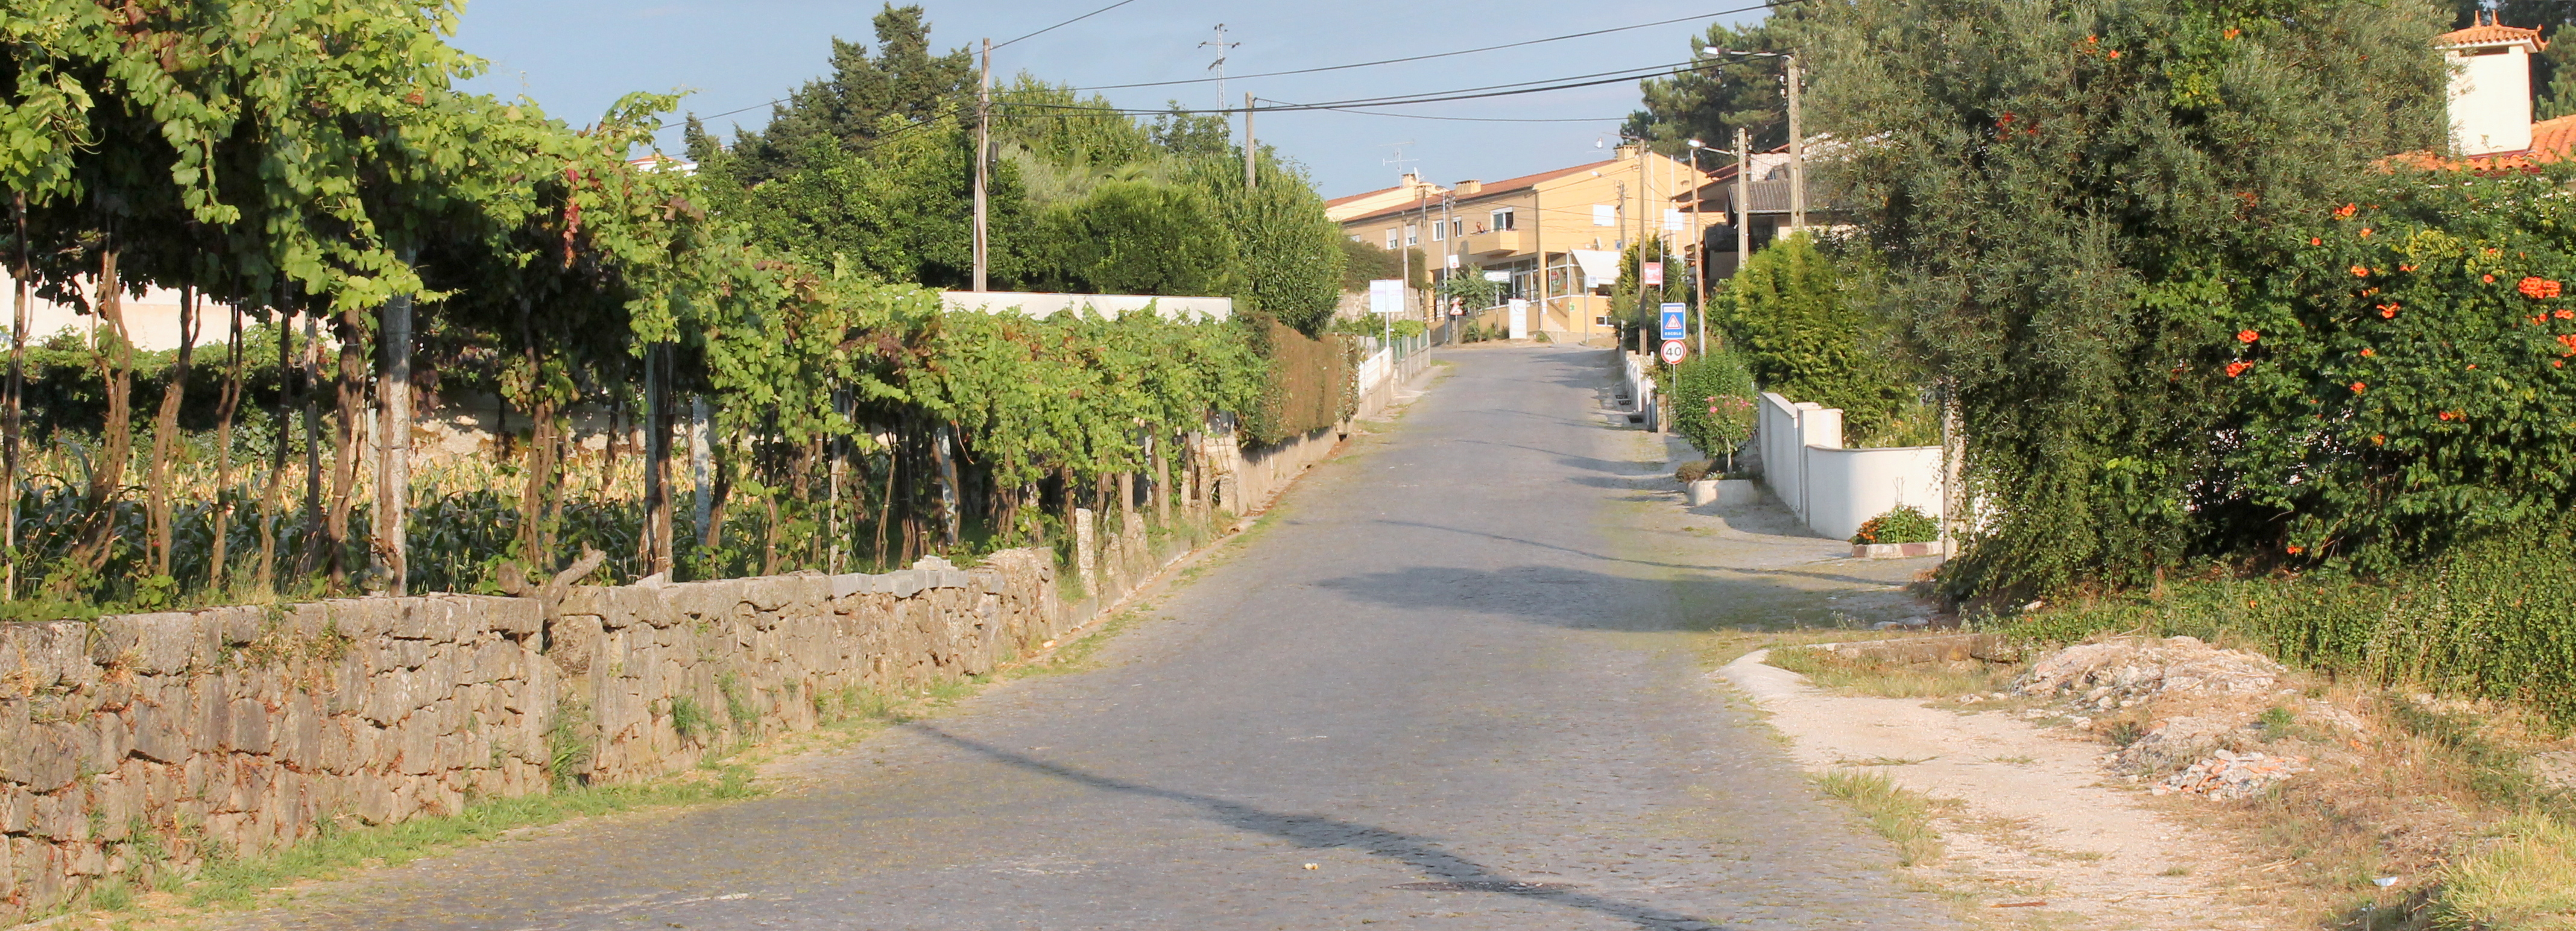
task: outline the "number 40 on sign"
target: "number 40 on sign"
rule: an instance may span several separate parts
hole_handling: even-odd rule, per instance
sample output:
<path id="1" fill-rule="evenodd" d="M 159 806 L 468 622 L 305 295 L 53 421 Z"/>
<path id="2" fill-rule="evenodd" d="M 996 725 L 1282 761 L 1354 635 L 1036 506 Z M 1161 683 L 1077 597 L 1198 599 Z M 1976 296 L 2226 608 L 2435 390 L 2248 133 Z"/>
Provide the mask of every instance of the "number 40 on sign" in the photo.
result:
<path id="1" fill-rule="evenodd" d="M 1660 358 L 1667 364 L 1678 365 L 1687 358 L 1687 347 L 1685 341 L 1678 339 L 1670 339 L 1663 342 L 1660 349 Z"/>

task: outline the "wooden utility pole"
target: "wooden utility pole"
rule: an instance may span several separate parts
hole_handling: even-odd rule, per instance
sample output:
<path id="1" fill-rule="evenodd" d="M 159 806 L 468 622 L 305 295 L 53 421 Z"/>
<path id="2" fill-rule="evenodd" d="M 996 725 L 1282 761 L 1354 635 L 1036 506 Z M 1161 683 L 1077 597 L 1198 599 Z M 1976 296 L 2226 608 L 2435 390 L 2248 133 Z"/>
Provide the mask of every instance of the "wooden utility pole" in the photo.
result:
<path id="1" fill-rule="evenodd" d="M 1697 158 L 1703 147 L 1696 138 L 1689 140 L 1690 176 L 1693 199 L 1691 206 L 1694 289 L 1693 293 L 1698 306 L 1697 321 L 1697 352 L 1704 357 L 1708 352 L 1706 313 L 1706 267 L 1709 259 L 1701 206 L 1704 199 L 1703 179 L 1697 167 Z"/>
<path id="2" fill-rule="evenodd" d="M 988 206 L 987 189 L 989 177 L 990 162 L 991 42 L 987 37 L 983 42 L 979 75 L 979 93 L 977 107 L 977 135 L 976 168 L 973 198 L 973 290 L 979 292 L 988 291 Z"/>
<path id="3" fill-rule="evenodd" d="M 1244 114 L 1245 128 L 1244 164 L 1246 186 L 1248 190 L 1257 187 L 1256 169 L 1258 148 L 1254 132 L 1254 95 L 1246 93 Z"/>
<path id="4" fill-rule="evenodd" d="M 5 410 L 0 410 L 5 423 L 5 448 L 0 448 L 0 495 L 5 495 L 5 504 L 0 504 L 0 552 L 16 553 L 15 519 L 17 514 L 23 383 L 23 362 L 29 318 L 31 258 L 28 237 L 25 195 L 21 192 L 14 196 L 18 251 L 13 278 L 13 312 L 5 388 Z M 18 561 L 13 557 L 0 576 L 0 600 L 14 600 Z"/>
<path id="5" fill-rule="evenodd" d="M 1784 55 L 1786 78 L 1786 94 L 1790 157 L 1790 217 L 1792 230 L 1803 230 L 1806 225 L 1805 155 L 1801 111 L 1801 95 L 1802 71 L 1795 54 Z"/>

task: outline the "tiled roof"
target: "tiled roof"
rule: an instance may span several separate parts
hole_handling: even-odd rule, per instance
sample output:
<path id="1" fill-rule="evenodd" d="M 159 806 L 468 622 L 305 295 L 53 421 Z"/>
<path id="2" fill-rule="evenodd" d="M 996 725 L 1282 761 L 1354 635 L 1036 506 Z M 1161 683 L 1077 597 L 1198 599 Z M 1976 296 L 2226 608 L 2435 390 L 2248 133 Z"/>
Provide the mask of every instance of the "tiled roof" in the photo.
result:
<path id="1" fill-rule="evenodd" d="M 2436 40 L 2438 45 L 2447 47 L 2480 45 L 2527 41 L 2545 50 L 2546 45 L 2541 39 L 2539 30 L 2483 23 L 2440 35 Z"/>
<path id="2" fill-rule="evenodd" d="M 2524 150 L 2494 153 L 2463 158 L 2448 158 L 2422 153 L 2394 157 L 2389 161 L 2424 168 L 2450 168 L 2482 173 L 2527 171 L 2540 165 L 2567 160 L 2576 155 L 2576 114 L 2535 122 L 2532 126 L 2532 145 Z"/>

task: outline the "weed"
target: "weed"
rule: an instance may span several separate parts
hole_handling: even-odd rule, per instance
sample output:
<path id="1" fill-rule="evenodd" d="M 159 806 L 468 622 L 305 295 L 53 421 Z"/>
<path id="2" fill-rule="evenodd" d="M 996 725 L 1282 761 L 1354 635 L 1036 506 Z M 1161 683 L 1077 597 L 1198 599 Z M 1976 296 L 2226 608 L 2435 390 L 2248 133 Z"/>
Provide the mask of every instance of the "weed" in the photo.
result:
<path id="1" fill-rule="evenodd" d="M 737 727 L 746 729 L 758 719 L 758 711 L 751 701 L 747 690 L 743 685 L 738 674 L 731 669 L 718 674 L 717 685 L 726 702 L 728 715 Z"/>
<path id="2" fill-rule="evenodd" d="M 587 781 L 596 736 L 594 723 L 586 703 L 578 699 L 570 699 L 558 705 L 556 716 L 544 733 L 548 752 L 547 776 L 558 789 Z"/>
<path id="3" fill-rule="evenodd" d="M 1829 771 L 1816 778 L 1827 795 L 1851 803 L 1877 832 L 1896 845 L 1901 865 L 1914 866 L 1938 859 L 1945 848 L 1931 820 L 1939 804 L 1921 794 L 1901 788 L 1883 773 L 1844 769 Z"/>
<path id="4" fill-rule="evenodd" d="M 2544 815 L 2526 814 L 2503 821 L 2444 871 L 2444 887 L 2432 910 L 2433 927 L 2446 930 L 2565 928 L 2570 915 L 2576 915 L 2576 830 Z"/>
<path id="5" fill-rule="evenodd" d="M 2002 689 L 2014 675 L 2014 668 L 1972 661 L 1949 663 L 1899 663 L 1871 656 L 1848 656 L 1821 648 L 1772 649 L 1766 661 L 1771 665 L 1799 673 L 1821 687 L 1849 690 L 1860 694 L 1893 698 L 1925 698 L 1987 693 Z"/>
<path id="6" fill-rule="evenodd" d="M 2259 739 L 2267 743 L 2279 740 L 2289 735 L 2291 727 L 2295 722 L 2295 715 L 2284 707 L 2274 706 L 2261 714 L 2254 723 L 2259 731 Z"/>
<path id="7" fill-rule="evenodd" d="M 2038 761 L 2033 757 L 2026 755 L 2012 755 L 1989 758 L 1989 762 L 2026 765 L 2034 764 Z"/>
<path id="8" fill-rule="evenodd" d="M 2148 735 L 2149 729 L 2145 723 L 2131 719 L 2124 719 L 2113 723 L 2104 733 L 2105 739 L 2117 746 L 2124 748 L 2131 746 Z"/>
<path id="9" fill-rule="evenodd" d="M 2192 869 L 2184 865 L 2175 865 L 2165 869 L 2159 875 L 2167 877 L 2184 877 L 2192 874 Z"/>
<path id="10" fill-rule="evenodd" d="M 107 911 L 124 911 L 133 907 L 135 896 L 134 889 L 123 876 L 107 878 L 93 886 L 87 895 L 89 908 Z"/>
<path id="11" fill-rule="evenodd" d="M 713 735 L 716 730 L 714 719 L 692 698 L 687 696 L 675 696 L 670 701 L 670 714 L 674 728 L 683 740 L 703 744 L 706 738 Z"/>

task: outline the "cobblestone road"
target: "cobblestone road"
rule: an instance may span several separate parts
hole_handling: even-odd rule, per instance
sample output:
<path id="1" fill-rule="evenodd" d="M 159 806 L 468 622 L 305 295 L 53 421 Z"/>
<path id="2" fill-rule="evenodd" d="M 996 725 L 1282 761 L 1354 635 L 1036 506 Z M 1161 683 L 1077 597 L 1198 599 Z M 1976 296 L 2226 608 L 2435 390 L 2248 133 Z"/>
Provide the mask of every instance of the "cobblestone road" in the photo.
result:
<path id="1" fill-rule="evenodd" d="M 1760 517 L 1731 520 L 1698 549 L 1672 542 L 1679 509 L 1635 477 L 1654 468 L 1644 434 L 1603 427 L 1604 352 L 1571 348 L 1497 348 L 1446 353 L 1456 370 L 1393 427 L 1311 476 L 1243 551 L 1158 603 L 1154 618 L 1117 639 L 1096 671 L 1008 683 L 948 714 L 800 764 L 800 787 L 755 801 L 572 826 L 324 886 L 294 905 L 253 916 L 247 926 L 332 928 L 1315 929 L 1935 928 L 1955 925 L 1936 899 L 1902 890 L 1887 872 L 1893 852 L 1809 787 L 1750 719 L 1705 682 L 1680 623 L 1747 610 L 1815 615 L 1835 593 L 1885 585 L 1812 563 L 1831 542 L 1771 535 Z"/>

